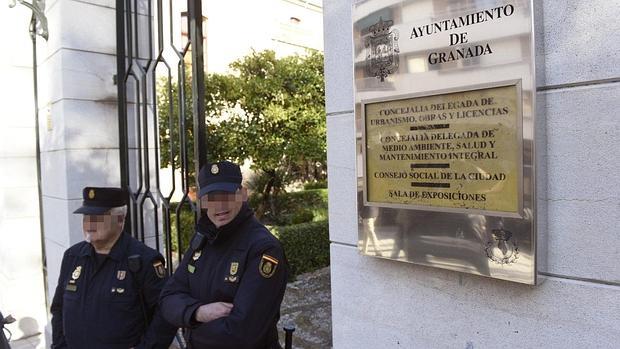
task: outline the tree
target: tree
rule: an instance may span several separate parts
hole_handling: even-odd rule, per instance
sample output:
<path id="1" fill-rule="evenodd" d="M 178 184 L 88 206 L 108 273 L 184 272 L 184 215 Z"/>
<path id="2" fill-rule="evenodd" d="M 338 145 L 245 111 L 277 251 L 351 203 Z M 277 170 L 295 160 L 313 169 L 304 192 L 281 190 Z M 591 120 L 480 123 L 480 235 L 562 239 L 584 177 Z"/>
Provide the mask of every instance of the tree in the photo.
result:
<path id="1" fill-rule="evenodd" d="M 180 116 L 181 112 L 180 103 L 181 99 L 178 82 L 171 81 L 169 77 L 160 77 L 157 81 L 157 107 L 160 142 L 160 167 L 164 168 L 174 165 L 176 169 L 181 167 L 180 131 Z M 230 76 L 213 74 L 205 77 L 205 85 L 207 89 L 205 96 L 205 108 L 207 128 L 207 159 L 216 159 L 224 157 L 225 141 L 224 133 L 226 123 L 219 124 L 218 117 L 225 109 L 234 107 L 234 103 L 227 102 L 234 100 L 238 94 L 234 89 L 236 85 Z M 193 121 L 192 96 L 192 80 L 188 69 L 183 91 L 183 99 L 185 131 L 185 149 L 188 159 L 188 168 L 190 184 L 194 182 L 195 178 L 193 162 L 194 156 Z"/>
<path id="2" fill-rule="evenodd" d="M 276 57 L 275 52 L 267 50 L 253 53 L 232 63 L 233 75 L 210 74 L 205 78 L 206 89 L 205 102 L 207 117 L 207 159 L 228 159 L 240 162 L 251 159 L 252 167 L 267 177 L 260 189 L 265 205 L 269 202 L 272 195 L 276 195 L 289 183 L 296 180 L 305 180 L 324 176 L 326 157 L 326 125 L 324 103 L 323 55 L 318 52 L 311 52 L 305 56 Z M 178 121 L 178 92 L 175 86 L 168 87 L 162 82 L 157 91 L 174 96 L 174 100 L 167 98 L 158 98 L 162 159 L 162 167 L 168 166 L 173 159 L 163 153 L 170 153 L 171 139 L 178 139 L 178 123 L 170 124 L 167 120 L 171 114 Z M 190 127 L 187 132 L 189 142 L 191 137 L 191 94 L 189 82 L 185 89 L 186 111 L 186 122 Z"/>
<path id="3" fill-rule="evenodd" d="M 306 56 L 291 56 L 278 59 L 273 51 L 264 51 L 258 53 L 254 52 L 230 65 L 236 75 L 240 93 L 236 103 L 243 112 L 235 114 L 230 121 L 246 141 L 240 155 L 252 160 L 252 167 L 266 175 L 268 179 L 261 190 L 264 202 L 269 202 L 271 195 L 277 195 L 285 185 L 303 176 L 302 171 L 308 179 L 307 168 L 319 163 L 322 169 L 315 174 L 322 174 L 326 158 L 326 127 L 324 101 L 323 54 L 314 51 Z"/>

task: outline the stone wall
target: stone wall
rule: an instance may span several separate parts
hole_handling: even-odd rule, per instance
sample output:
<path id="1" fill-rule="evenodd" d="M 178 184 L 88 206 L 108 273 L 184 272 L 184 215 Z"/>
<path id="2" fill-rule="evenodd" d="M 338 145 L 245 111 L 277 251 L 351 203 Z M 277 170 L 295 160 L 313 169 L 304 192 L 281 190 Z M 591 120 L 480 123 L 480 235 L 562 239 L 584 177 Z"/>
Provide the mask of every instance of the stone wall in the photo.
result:
<path id="1" fill-rule="evenodd" d="M 71 213 L 82 204 L 82 188 L 86 186 L 120 186 L 118 140 L 117 93 L 113 78 L 116 73 L 116 33 L 114 1 L 87 1 L 59 0 L 48 2 L 46 12 L 49 23 L 50 39 L 40 52 L 39 67 L 41 73 L 40 96 L 40 125 L 43 205 L 48 285 L 48 295 L 50 302 L 55 290 L 62 257 L 65 249 L 82 240 L 82 216 Z"/>
<path id="2" fill-rule="evenodd" d="M 620 1 L 547 0 L 535 1 L 535 18 L 540 27 L 537 53 L 544 65 L 545 75 L 538 77 L 539 116 L 546 124 L 547 180 L 539 184 L 546 187 L 547 195 L 542 208 L 548 210 L 548 266 L 539 272 L 547 279 L 541 286 L 529 286 L 437 269 L 361 256 L 357 251 L 357 231 L 352 39 L 351 9 L 353 0 L 324 1 L 325 64 L 328 141 L 329 196 L 332 282 L 333 342 L 335 348 L 493 348 L 504 346 L 515 348 L 612 348 L 620 341 L 620 270 L 614 261 L 620 259 L 620 249 L 616 234 L 620 223 L 620 160 L 615 151 L 620 147 L 620 123 L 616 117 L 620 106 L 620 67 L 617 63 L 620 50 L 613 24 L 620 13 Z"/>

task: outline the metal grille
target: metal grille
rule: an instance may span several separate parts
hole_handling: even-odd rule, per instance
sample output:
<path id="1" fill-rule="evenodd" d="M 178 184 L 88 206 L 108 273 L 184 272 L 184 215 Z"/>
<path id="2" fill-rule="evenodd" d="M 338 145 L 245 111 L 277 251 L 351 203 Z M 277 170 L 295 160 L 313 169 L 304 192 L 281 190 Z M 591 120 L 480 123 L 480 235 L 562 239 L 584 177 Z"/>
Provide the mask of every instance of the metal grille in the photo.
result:
<path id="1" fill-rule="evenodd" d="M 201 0 L 189 0 L 185 2 L 174 0 L 116 0 L 117 39 L 117 70 L 120 164 L 121 185 L 130 192 L 130 201 L 126 229 L 135 237 L 160 251 L 166 257 L 169 271 L 181 259 L 184 249 L 181 231 L 194 228 L 181 225 L 181 211 L 191 208 L 195 221 L 199 209 L 190 198 L 190 189 L 195 183 L 194 175 L 206 161 L 204 89 L 203 21 Z M 163 140 L 160 134 L 160 126 L 163 122 L 169 130 L 179 130 L 164 135 L 167 146 L 166 155 L 160 152 Z M 161 171 L 166 177 L 160 176 L 160 164 L 163 154 L 170 158 L 168 167 Z M 165 113 L 158 109 L 158 101 L 164 97 L 169 103 Z M 176 229 L 177 256 L 173 254 L 173 227 Z M 194 147 L 188 150 L 191 136 Z M 175 184 L 180 175 L 180 184 Z M 167 114 L 165 121 L 161 114 Z"/>

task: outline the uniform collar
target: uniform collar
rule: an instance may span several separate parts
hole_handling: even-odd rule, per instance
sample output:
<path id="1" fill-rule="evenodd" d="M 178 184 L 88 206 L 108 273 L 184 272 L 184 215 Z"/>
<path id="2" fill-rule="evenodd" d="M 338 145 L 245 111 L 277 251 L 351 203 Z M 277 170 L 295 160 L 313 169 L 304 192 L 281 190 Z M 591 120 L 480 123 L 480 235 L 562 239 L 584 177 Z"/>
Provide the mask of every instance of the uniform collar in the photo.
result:
<path id="1" fill-rule="evenodd" d="M 130 238 L 129 234 L 123 231 L 114 245 L 110 251 L 111 252 L 107 255 L 111 258 L 117 261 L 119 261 L 124 257 L 126 249 L 129 243 Z M 89 243 L 85 243 L 80 250 L 80 256 L 84 257 L 85 256 L 94 256 L 95 252 L 93 246 Z"/>
<path id="2" fill-rule="evenodd" d="M 127 247 L 130 241 L 130 237 L 129 234 L 124 231 L 123 231 L 113 247 L 112 248 L 109 254 L 109 256 L 113 259 L 117 261 L 119 261 L 123 259 L 126 253 Z"/>

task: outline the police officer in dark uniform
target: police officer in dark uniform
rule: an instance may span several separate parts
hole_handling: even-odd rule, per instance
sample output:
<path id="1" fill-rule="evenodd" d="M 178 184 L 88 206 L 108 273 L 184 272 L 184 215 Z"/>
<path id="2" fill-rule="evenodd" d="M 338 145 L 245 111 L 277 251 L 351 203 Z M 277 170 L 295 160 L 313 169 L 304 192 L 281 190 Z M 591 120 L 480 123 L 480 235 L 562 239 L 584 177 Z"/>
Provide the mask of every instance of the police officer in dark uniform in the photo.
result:
<path id="1" fill-rule="evenodd" d="M 181 263 L 162 291 L 161 302 L 162 313 L 166 320 L 177 326 L 186 328 L 189 348 L 212 349 L 263 349 L 280 348 L 276 326 L 279 318 L 279 311 L 287 281 L 288 267 L 281 244 L 256 218 L 247 204 L 247 190 L 241 186 L 242 178 L 239 166 L 227 161 L 205 165 L 199 173 L 201 217 L 198 222 L 192 242 Z"/>
<path id="2" fill-rule="evenodd" d="M 83 214 L 83 229 L 85 240 L 69 248 L 64 254 L 58 283 L 51 307 L 53 340 L 51 348 L 102 349 L 155 348 L 168 348 L 177 330 L 163 319 L 157 305 L 160 292 L 167 279 L 163 257 L 156 251 L 146 246 L 123 231 L 126 212 L 127 191 L 117 188 L 106 188 L 86 187 L 83 191 L 83 205 L 73 213 Z"/>

